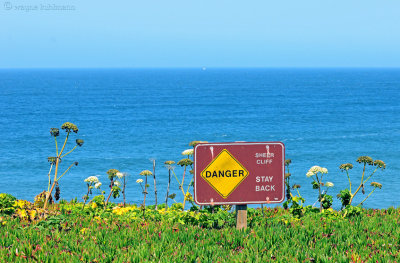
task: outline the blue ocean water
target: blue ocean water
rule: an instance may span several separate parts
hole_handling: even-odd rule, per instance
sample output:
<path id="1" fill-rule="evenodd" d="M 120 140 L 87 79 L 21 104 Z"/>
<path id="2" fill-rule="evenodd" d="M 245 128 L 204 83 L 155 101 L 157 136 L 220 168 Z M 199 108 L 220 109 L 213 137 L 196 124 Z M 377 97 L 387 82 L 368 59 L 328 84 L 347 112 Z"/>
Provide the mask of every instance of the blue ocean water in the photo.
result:
<path id="1" fill-rule="evenodd" d="M 386 162 L 387 169 L 376 173 L 371 180 L 384 184 L 365 202 L 365 207 L 382 208 L 399 205 L 400 197 L 398 193 L 400 170 L 400 69 L 157 69 L 27 69 L 23 70 L 0 70 L 0 192 L 10 193 L 21 199 L 33 200 L 34 196 L 47 188 L 48 156 L 55 156 L 54 140 L 49 133 L 50 127 L 60 127 L 66 120 L 79 126 L 79 132 L 67 147 L 72 147 L 76 138 L 83 138 L 86 143 L 63 160 L 61 170 L 74 161 L 79 161 L 79 166 L 73 168 L 60 180 L 61 198 L 69 200 L 76 197 L 80 200 L 87 190 L 83 179 L 92 175 L 99 175 L 104 186 L 108 185 L 106 171 L 112 167 L 130 174 L 127 190 L 127 200 L 131 203 L 141 203 L 143 199 L 139 185 L 135 182 L 141 170 L 153 168 L 150 159 L 156 159 L 159 202 L 165 199 L 167 171 L 163 164 L 167 160 L 180 160 L 182 151 L 189 148 L 188 143 L 193 140 L 204 140 L 212 142 L 249 141 L 282 141 L 286 146 L 286 158 L 292 159 L 290 170 L 292 177 L 291 182 L 301 185 L 301 193 L 306 199 L 306 204 L 312 204 L 316 201 L 317 191 L 312 189 L 311 180 L 304 175 L 311 166 L 316 165 L 327 167 L 329 171 L 326 180 L 335 183 L 329 194 L 335 195 L 348 184 L 347 177 L 338 168 L 340 164 L 350 162 L 355 166 L 351 173 L 355 185 L 359 181 L 362 168 L 355 161 L 359 155 L 367 155 Z M 177 201 L 182 200 L 175 179 L 169 192 L 178 194 Z M 152 204 L 154 199 L 151 186 L 148 198 Z M 334 197 L 334 207 L 340 207 L 340 202 Z M 180 177 L 183 170 L 176 166 L 176 172 Z M 358 200 L 364 199 L 360 192 Z M 366 187 L 367 195 L 371 187 Z"/>

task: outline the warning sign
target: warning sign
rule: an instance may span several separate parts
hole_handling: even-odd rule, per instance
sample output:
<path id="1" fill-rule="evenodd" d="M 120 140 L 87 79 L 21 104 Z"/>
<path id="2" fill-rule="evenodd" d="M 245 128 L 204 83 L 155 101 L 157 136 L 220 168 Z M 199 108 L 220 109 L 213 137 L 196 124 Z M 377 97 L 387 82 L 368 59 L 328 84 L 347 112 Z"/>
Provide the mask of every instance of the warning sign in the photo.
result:
<path id="1" fill-rule="evenodd" d="M 197 204 L 202 205 L 248 204 L 273 203 L 279 203 L 284 201 L 284 171 L 285 148 L 282 142 L 236 142 L 234 143 L 202 143 L 195 146 L 194 153 L 194 199 Z"/>
<path id="2" fill-rule="evenodd" d="M 204 178 L 223 198 L 227 198 L 237 187 L 248 175 L 249 173 L 245 167 L 237 160 L 235 158 L 228 150 L 224 149 L 218 155 L 201 173 L 202 178 Z"/>

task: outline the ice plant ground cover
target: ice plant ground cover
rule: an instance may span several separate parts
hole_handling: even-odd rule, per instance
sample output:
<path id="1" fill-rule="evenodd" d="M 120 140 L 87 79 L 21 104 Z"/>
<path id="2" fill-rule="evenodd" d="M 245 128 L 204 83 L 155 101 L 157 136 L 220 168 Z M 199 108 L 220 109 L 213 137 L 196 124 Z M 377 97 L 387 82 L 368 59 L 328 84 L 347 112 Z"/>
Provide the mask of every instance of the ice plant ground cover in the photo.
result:
<path id="1" fill-rule="evenodd" d="M 181 204 L 175 204 L 166 211 L 162 204 L 157 211 L 150 205 L 145 211 L 141 207 L 117 205 L 110 202 L 104 210 L 104 200 L 87 205 L 83 209 L 83 203 L 66 202 L 50 205 L 48 211 L 39 210 L 35 215 L 33 204 L 22 200 L 15 201 L 13 208 L 0 216 L 0 262 L 24 262 L 28 261 L 51 262 L 138 262 L 149 261 L 172 262 L 271 262 L 395 262 L 400 260 L 400 209 L 391 208 L 383 210 L 353 207 L 339 211 L 328 209 L 320 213 L 318 208 L 308 209 L 302 218 L 296 218 L 287 210 L 280 208 L 264 208 L 263 214 L 261 209 L 250 208 L 248 212 L 248 227 L 245 231 L 235 230 L 234 213 L 229 211 L 232 207 L 215 207 L 213 214 L 209 208 L 196 211 L 181 211 Z"/>

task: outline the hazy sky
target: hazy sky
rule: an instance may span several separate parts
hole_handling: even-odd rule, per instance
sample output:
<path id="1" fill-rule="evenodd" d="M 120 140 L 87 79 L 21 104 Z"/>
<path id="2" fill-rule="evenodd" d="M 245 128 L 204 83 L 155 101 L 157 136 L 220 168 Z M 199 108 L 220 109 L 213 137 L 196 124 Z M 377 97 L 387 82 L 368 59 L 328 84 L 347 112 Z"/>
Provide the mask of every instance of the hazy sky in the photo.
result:
<path id="1" fill-rule="evenodd" d="M 112 1 L 90 0 L 1 0 L 0 5 L 0 68 L 17 67 L 217 67 L 400 67 L 400 0 L 295 0 L 291 1 L 279 0 L 178 0 L 116 0 Z M 53 10 L 61 7 L 70 10 Z"/>

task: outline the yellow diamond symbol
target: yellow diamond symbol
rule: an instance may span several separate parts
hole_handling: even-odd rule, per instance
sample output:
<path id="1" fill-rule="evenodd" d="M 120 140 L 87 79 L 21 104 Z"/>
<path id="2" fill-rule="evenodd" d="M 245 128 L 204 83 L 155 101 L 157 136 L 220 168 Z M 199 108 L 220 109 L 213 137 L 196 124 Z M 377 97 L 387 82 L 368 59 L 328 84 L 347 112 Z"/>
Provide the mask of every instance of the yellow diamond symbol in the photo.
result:
<path id="1" fill-rule="evenodd" d="M 224 149 L 218 155 L 201 173 L 202 178 L 204 178 L 223 198 L 227 198 L 249 174 L 246 168 L 241 164 L 235 158 L 228 150 Z"/>

